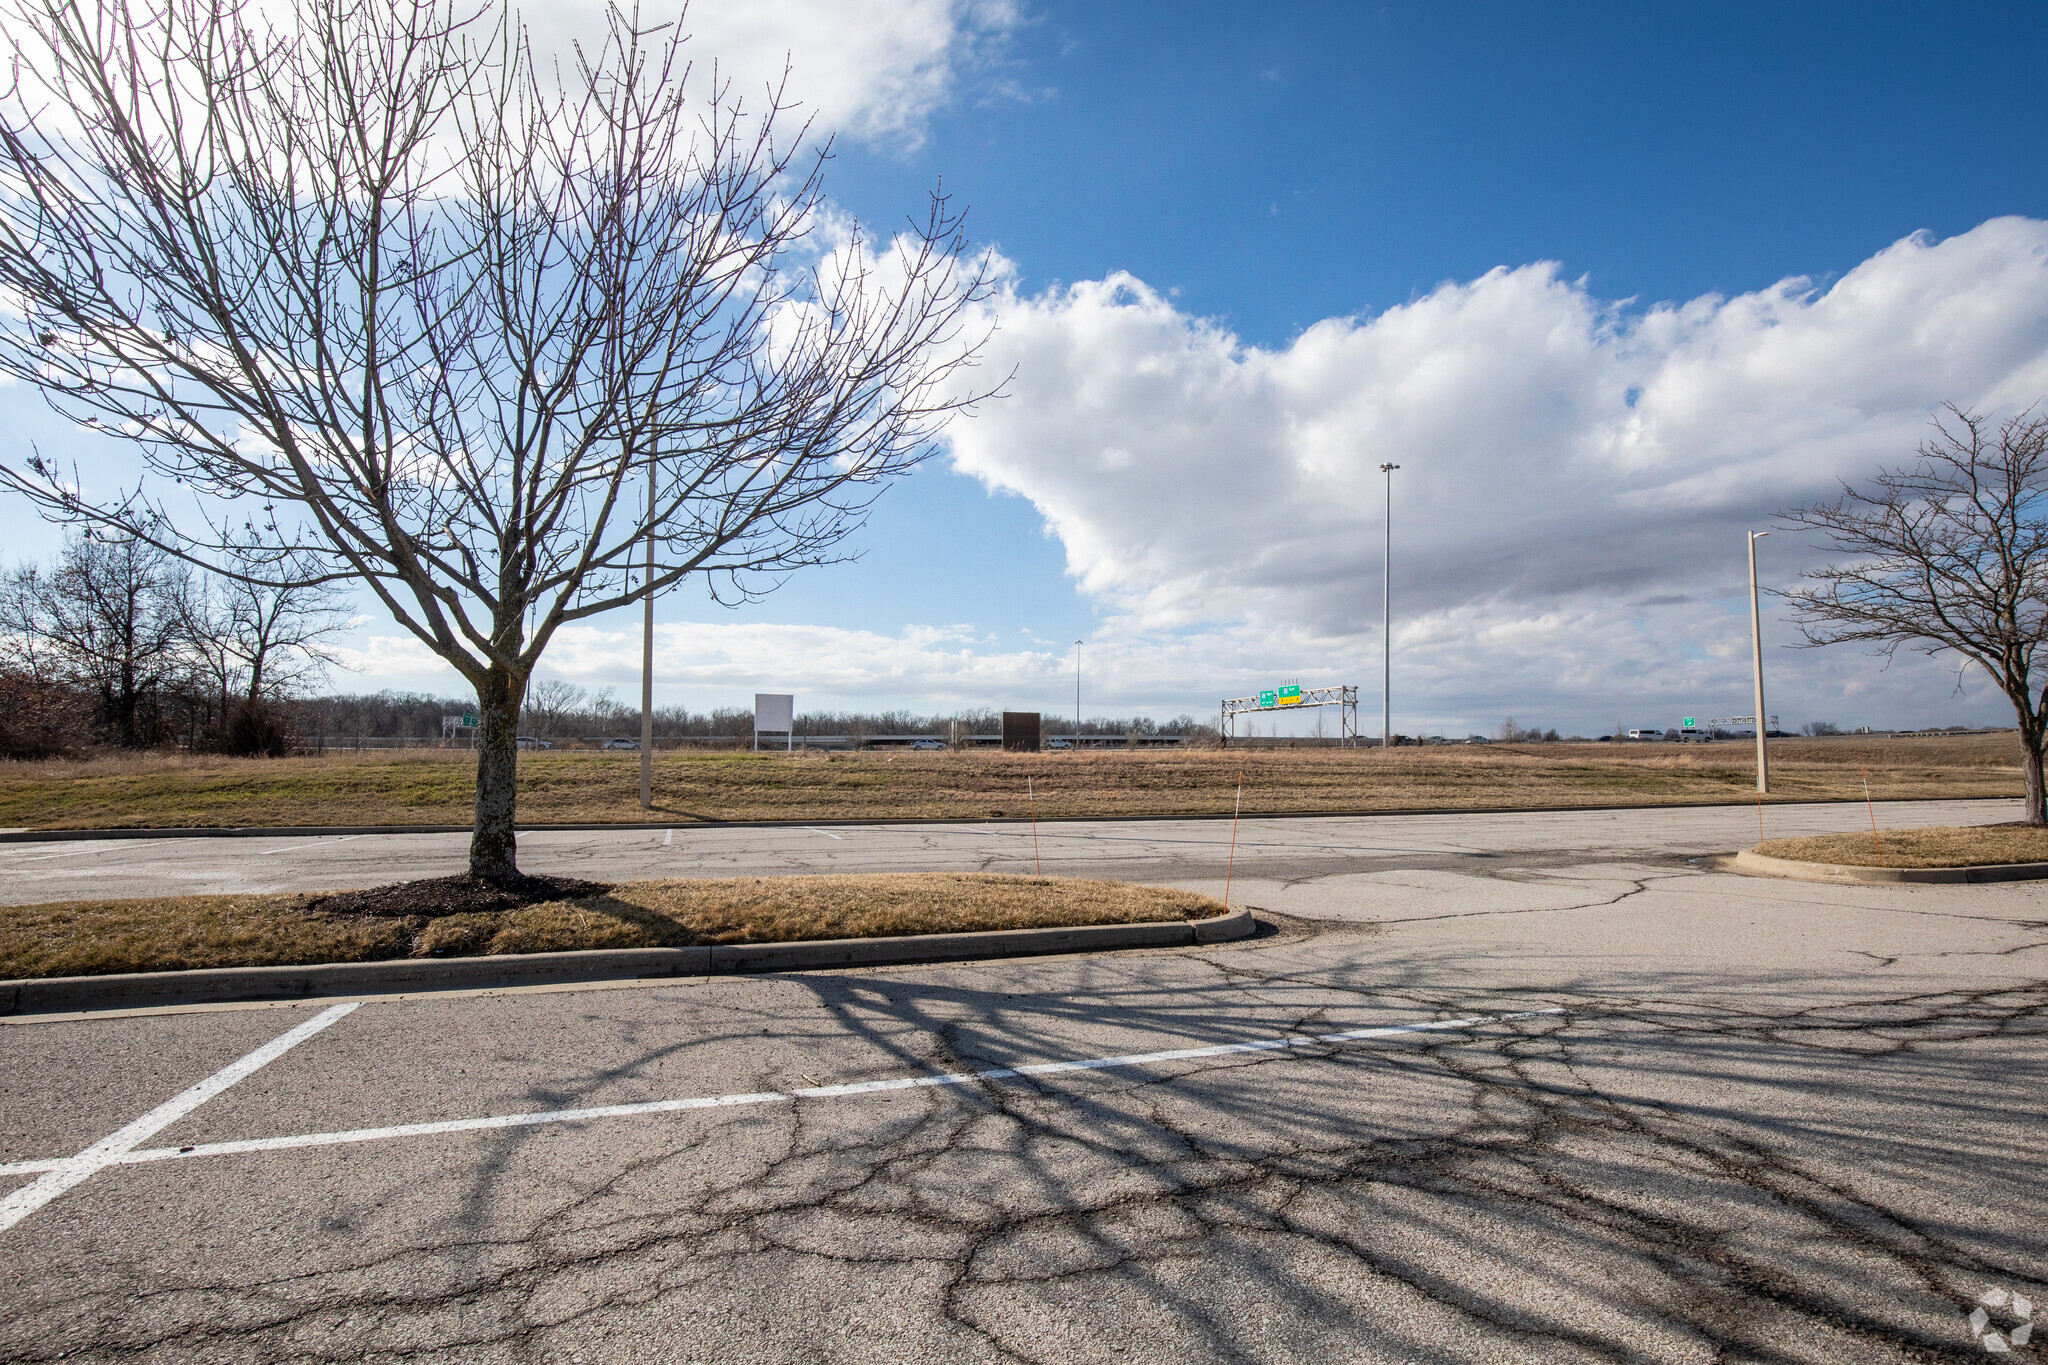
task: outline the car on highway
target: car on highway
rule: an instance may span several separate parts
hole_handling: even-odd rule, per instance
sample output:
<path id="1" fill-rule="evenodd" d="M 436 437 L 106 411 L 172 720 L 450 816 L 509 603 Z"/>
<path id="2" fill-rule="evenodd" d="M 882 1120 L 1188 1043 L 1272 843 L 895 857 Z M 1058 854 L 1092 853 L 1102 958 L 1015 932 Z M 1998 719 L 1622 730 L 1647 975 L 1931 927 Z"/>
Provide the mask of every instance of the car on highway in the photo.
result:
<path id="1" fill-rule="evenodd" d="M 911 742 L 910 749 L 917 751 L 931 751 L 942 750 L 946 747 L 944 743 L 935 739 L 919 739 Z"/>
<path id="2" fill-rule="evenodd" d="M 1479 735 L 1470 735 L 1462 742 L 1468 745 L 1486 745 L 1492 742 L 1488 737 Z"/>
<path id="3" fill-rule="evenodd" d="M 1047 742 L 1046 749 L 1051 750 L 1069 750 L 1074 747 L 1073 742 L 1065 738 L 1055 738 Z"/>
<path id="4" fill-rule="evenodd" d="M 552 744 L 548 740 L 530 736 L 517 736 L 515 742 L 516 748 L 521 750 L 550 749 Z"/>
<path id="5" fill-rule="evenodd" d="M 612 738 L 605 741 L 601 748 L 606 751 L 621 750 L 638 751 L 641 746 L 637 740 L 626 738 Z"/>

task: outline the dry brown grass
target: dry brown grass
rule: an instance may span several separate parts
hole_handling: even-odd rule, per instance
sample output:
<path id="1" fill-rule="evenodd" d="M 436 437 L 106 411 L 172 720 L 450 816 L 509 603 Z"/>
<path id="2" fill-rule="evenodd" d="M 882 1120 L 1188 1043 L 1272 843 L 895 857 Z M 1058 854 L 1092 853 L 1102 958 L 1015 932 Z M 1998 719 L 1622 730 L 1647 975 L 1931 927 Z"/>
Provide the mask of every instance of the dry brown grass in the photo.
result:
<path id="1" fill-rule="evenodd" d="M 1759 845 L 1757 851 L 1771 857 L 1822 863 L 1913 868 L 1975 866 L 2016 863 L 2048 862 L 2048 829 L 2017 824 L 1982 827 L 1935 827 L 1881 831 L 1874 837 L 1868 832 L 1772 840 Z"/>
<path id="2" fill-rule="evenodd" d="M 304 909 L 304 897 L 289 895 L 184 897 L 0 907 L 0 979 L 121 972 L 655 946 L 766 942 L 1196 919 L 1222 913 L 1222 904 L 1192 893 L 1111 882 L 981 874 L 889 874 L 651 881 L 622 884 L 607 894 L 577 901 L 548 902 L 505 913 L 452 915 L 428 920 L 329 916 Z"/>
<path id="3" fill-rule="evenodd" d="M 368 960 L 406 955 L 412 945 L 413 927 L 396 920 L 339 920 L 305 914 L 296 908 L 300 898 L 286 895 L 214 895 L 135 900 L 94 900 L 0 907 L 0 979 Z"/>
<path id="4" fill-rule="evenodd" d="M 655 763 L 656 821 L 981 818 L 1027 815 L 1025 773 L 1031 773 L 1039 817 L 1228 813 L 1241 768 L 1246 813 L 1741 802 L 1752 794 L 1751 749 L 1738 742 L 1705 746 L 1560 744 L 1379 750 L 1273 749 L 1114 751 L 1029 756 L 986 751 L 932 753 L 660 754 Z M 168 756 L 0 766 L 0 825 L 39 828 L 468 824 L 474 798 L 472 757 L 463 751 L 412 751 L 263 760 Z M 2013 735 L 1774 742 L 1772 801 L 1861 798 L 1863 768 L 1878 798 L 2019 797 L 2023 788 Z M 636 753 L 522 753 L 521 822 L 640 822 L 651 817 L 638 806 Z"/>

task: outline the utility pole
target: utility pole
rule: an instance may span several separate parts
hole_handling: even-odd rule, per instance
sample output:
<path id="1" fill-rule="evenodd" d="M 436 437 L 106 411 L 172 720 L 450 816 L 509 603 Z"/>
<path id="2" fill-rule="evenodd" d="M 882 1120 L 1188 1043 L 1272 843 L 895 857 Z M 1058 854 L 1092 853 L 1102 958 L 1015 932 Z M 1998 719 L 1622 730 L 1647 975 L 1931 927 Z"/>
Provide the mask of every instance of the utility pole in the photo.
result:
<path id="1" fill-rule="evenodd" d="M 643 660 L 639 796 L 643 811 L 652 808 L 652 752 L 653 736 L 651 711 L 652 689 L 652 658 L 654 634 L 654 589 L 656 548 L 652 520 L 656 494 L 654 457 L 650 451 L 648 466 L 648 489 L 649 529 L 647 539 L 647 571 L 643 631 Z"/>
<path id="2" fill-rule="evenodd" d="M 1378 466 L 1386 479 L 1386 532 L 1383 576 L 1383 750 L 1391 748 L 1391 639 L 1390 630 L 1391 608 L 1391 472 L 1400 468 L 1397 464 L 1383 463 Z"/>
<path id="3" fill-rule="evenodd" d="M 1074 642 L 1076 653 L 1076 719 L 1074 735 L 1074 745 L 1077 752 L 1079 750 L 1081 730 L 1081 655 L 1082 639 Z"/>
<path id="4" fill-rule="evenodd" d="M 1754 704 L 1756 731 L 1756 790 L 1760 795 L 1768 792 L 1767 720 L 1763 677 L 1755 541 L 1772 533 L 1750 531 L 1748 535 L 1748 551 L 1752 628 Z"/>

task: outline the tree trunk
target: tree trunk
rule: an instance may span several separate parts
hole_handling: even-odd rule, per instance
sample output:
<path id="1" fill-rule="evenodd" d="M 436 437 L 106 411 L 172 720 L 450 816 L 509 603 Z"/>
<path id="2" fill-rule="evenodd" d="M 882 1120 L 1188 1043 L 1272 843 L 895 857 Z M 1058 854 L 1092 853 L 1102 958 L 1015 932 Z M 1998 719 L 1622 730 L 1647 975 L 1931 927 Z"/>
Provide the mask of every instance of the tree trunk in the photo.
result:
<path id="1" fill-rule="evenodd" d="M 117 741 L 121 747 L 134 748 L 139 746 L 139 730 L 137 714 L 139 708 L 138 691 L 131 653 L 130 658 L 124 658 L 120 666 L 118 683 L 119 691 L 116 700 L 116 723 Z"/>
<path id="2" fill-rule="evenodd" d="M 2044 772 L 2042 746 L 2043 730 L 2037 725 L 2029 725 L 2023 716 L 2019 736 L 2023 752 L 2022 759 L 2026 788 L 2026 808 L 2025 823 L 2034 826 L 2048 826 L 2048 784 L 2044 784 Z"/>
<path id="3" fill-rule="evenodd" d="M 514 831 L 517 789 L 517 727 L 523 688 L 507 672 L 494 666 L 478 690 L 478 727 L 475 733 L 477 760 L 475 815 L 470 858 L 470 875 L 491 880 L 505 880 L 518 876 Z"/>

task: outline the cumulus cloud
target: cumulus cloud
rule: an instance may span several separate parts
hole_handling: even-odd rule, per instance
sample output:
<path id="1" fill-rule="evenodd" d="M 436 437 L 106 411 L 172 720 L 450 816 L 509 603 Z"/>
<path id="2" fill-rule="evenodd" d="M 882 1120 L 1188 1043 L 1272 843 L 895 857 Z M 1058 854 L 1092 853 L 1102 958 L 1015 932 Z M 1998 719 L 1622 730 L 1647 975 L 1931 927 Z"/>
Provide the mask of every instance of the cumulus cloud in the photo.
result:
<path id="1" fill-rule="evenodd" d="M 1493 727 L 1501 716 L 1603 734 L 1610 725 L 1673 724 L 1676 707 L 1715 714 L 1710 702 L 1726 700 L 1729 712 L 1747 711 L 1747 633 L 1735 628 L 1673 657 L 1668 643 L 1685 635 L 1685 608 L 1645 616 L 1586 609 L 1522 618 L 1472 608 L 1442 628 L 1404 638 L 1396 678 L 1395 726 L 1405 732 L 1460 734 Z M 1071 714 L 1075 660 L 1063 642 L 1000 642 L 967 626 L 914 626 L 892 633 L 825 626 L 715 621 L 657 625 L 657 701 L 699 708 L 747 704 L 753 691 L 795 691 L 799 710 L 902 707 L 939 714 L 975 706 Z M 1084 660 L 1086 714 L 1214 715 L 1219 695 L 1278 680 L 1277 659 L 1326 664 L 1331 674 L 1305 680 L 1370 682 L 1377 677 L 1377 645 L 1350 647 L 1253 625 L 1151 634 L 1118 619 L 1087 641 Z M 1953 678 L 1923 661 L 1906 660 L 1890 671 L 1834 669 L 1819 655 L 1791 655 L 1774 662 L 1772 712 L 1788 720 L 1885 721 L 1947 694 Z M 462 695 L 461 679 L 409 636 L 366 633 L 337 651 L 358 676 L 329 679 L 339 689 L 419 689 Z M 541 673 L 637 696 L 640 640 L 636 629 L 598 624 L 568 628 L 550 650 Z M 1971 719 L 2001 722 L 2000 700 L 1977 682 L 1962 702 Z M 1260 718 L 1258 732 L 1306 733 L 1318 715 Z M 1360 694 L 1365 733 L 1377 734 L 1378 694 L 1370 684 Z M 1319 713 L 1333 734 L 1336 716 Z"/>
<path id="2" fill-rule="evenodd" d="M 913 148 L 921 143 L 928 118 L 952 97 L 963 72 L 980 66 L 1019 19 L 1010 0 L 880 0 L 856 5 L 837 0 L 749 0 L 745 3 L 696 3 L 686 7 L 671 1 L 640 8 L 643 22 L 677 21 L 692 40 L 687 50 L 706 79 L 715 60 L 718 76 L 757 109 L 765 90 L 781 84 L 787 64 L 790 97 L 802 102 L 798 117 L 814 117 L 818 131 L 849 135 L 888 147 Z M 520 11 L 541 48 L 566 53 L 574 42 L 603 26 L 603 0 L 540 0 Z"/>
<path id="3" fill-rule="evenodd" d="M 700 706 L 745 704 L 752 690 L 797 690 L 800 707 L 843 705 L 953 707 L 1036 704 L 1040 693 L 1059 699 L 1063 680 L 1071 680 L 1071 656 L 1031 644 L 1006 648 L 970 625 L 910 625 L 893 634 L 829 626 L 707 621 L 657 624 L 654 666 L 663 698 Z M 563 627 L 550 646 L 541 673 L 593 687 L 632 688 L 640 680 L 640 627 L 622 618 Z M 410 635 L 366 633 L 335 650 L 344 665 L 383 685 L 460 688 L 458 677 Z"/>
<path id="4" fill-rule="evenodd" d="M 1001 300 L 990 369 L 1016 369 L 1009 396 L 951 431 L 953 464 L 992 488 L 1029 498 L 1061 541 L 1077 585 L 1113 611 L 1121 638 L 1209 642 L 1211 671 L 1259 657 L 1256 674 L 1358 672 L 1378 653 L 1385 461 L 1400 465 L 1394 488 L 1397 693 L 1455 714 L 1483 703 L 1600 718 L 1617 705 L 1710 707 L 1746 698 L 1746 625 L 1730 603 L 1744 588 L 1743 530 L 1768 526 L 1776 512 L 1909 457 L 1942 401 L 2007 413 L 2048 396 L 2048 223 L 2005 217 L 1948 240 L 1909 236 L 1826 285 L 1795 277 L 1754 293 L 1648 306 L 1598 297 L 1551 262 L 1497 269 L 1373 316 L 1324 319 L 1279 349 L 1250 346 L 1129 274 Z M 1874 686 L 1889 707 L 1934 706 L 1952 690 L 1951 675 L 1907 662 L 1874 683 L 1866 656 L 1833 652 L 1772 661 L 1792 685 L 1839 702 Z M 1766 557 L 1781 583 L 1815 553 L 1781 534 Z"/>
<path id="5" fill-rule="evenodd" d="M 1944 400 L 2007 413 L 2048 396 L 2048 223 L 2008 217 L 1947 240 L 1908 237 L 1826 284 L 1796 278 L 1750 294 L 1647 306 L 1600 297 L 1549 262 L 1496 270 L 1369 317 L 1324 319 L 1281 348 L 1252 347 L 1129 275 L 999 299 L 986 372 L 1015 371 L 1009 395 L 950 430 L 953 464 L 993 489 L 1029 499 L 1061 542 L 1078 589 L 1104 611 L 1084 650 L 1088 712 L 1212 715 L 1216 699 L 1284 678 L 1360 684 L 1367 732 L 1377 732 L 1384 460 L 1403 466 L 1395 476 L 1395 729 L 1453 734 L 1492 727 L 1504 714 L 1580 732 L 1749 711 L 1744 531 L 1911 454 Z M 797 690 L 800 705 L 1038 706 L 1058 714 L 1071 705 L 1073 656 L 1065 641 L 999 640 L 970 624 L 871 631 L 727 621 L 661 626 L 656 667 L 664 695 L 698 705 L 743 703 L 751 690 Z M 2001 697 L 1945 660 L 1771 648 L 1770 709 L 1789 723 L 2010 723 Z M 630 692 L 638 667 L 638 633 L 625 620 L 568 629 L 549 653 L 548 671 Z M 363 643 L 365 672 L 387 678 L 429 663 L 410 642 L 382 637 Z M 1785 532 L 1762 544 L 1765 582 L 1784 584 L 1817 553 Z M 1790 627 L 1767 620 L 1767 643 L 1790 643 Z"/>
<path id="6" fill-rule="evenodd" d="M 1029 677 L 1057 674 L 1059 660 L 1039 650 L 999 650 L 970 626 L 910 626 L 893 635 L 841 627 L 713 621 L 660 624 L 656 628 L 655 671 L 667 686 L 678 688 L 807 690 L 799 705 L 822 698 L 895 704 L 908 697 L 927 705 L 982 704 Z M 565 629 L 549 651 L 548 669 L 579 682 L 617 682 L 622 672 L 636 679 L 640 639 L 637 631 L 590 624 Z"/>

